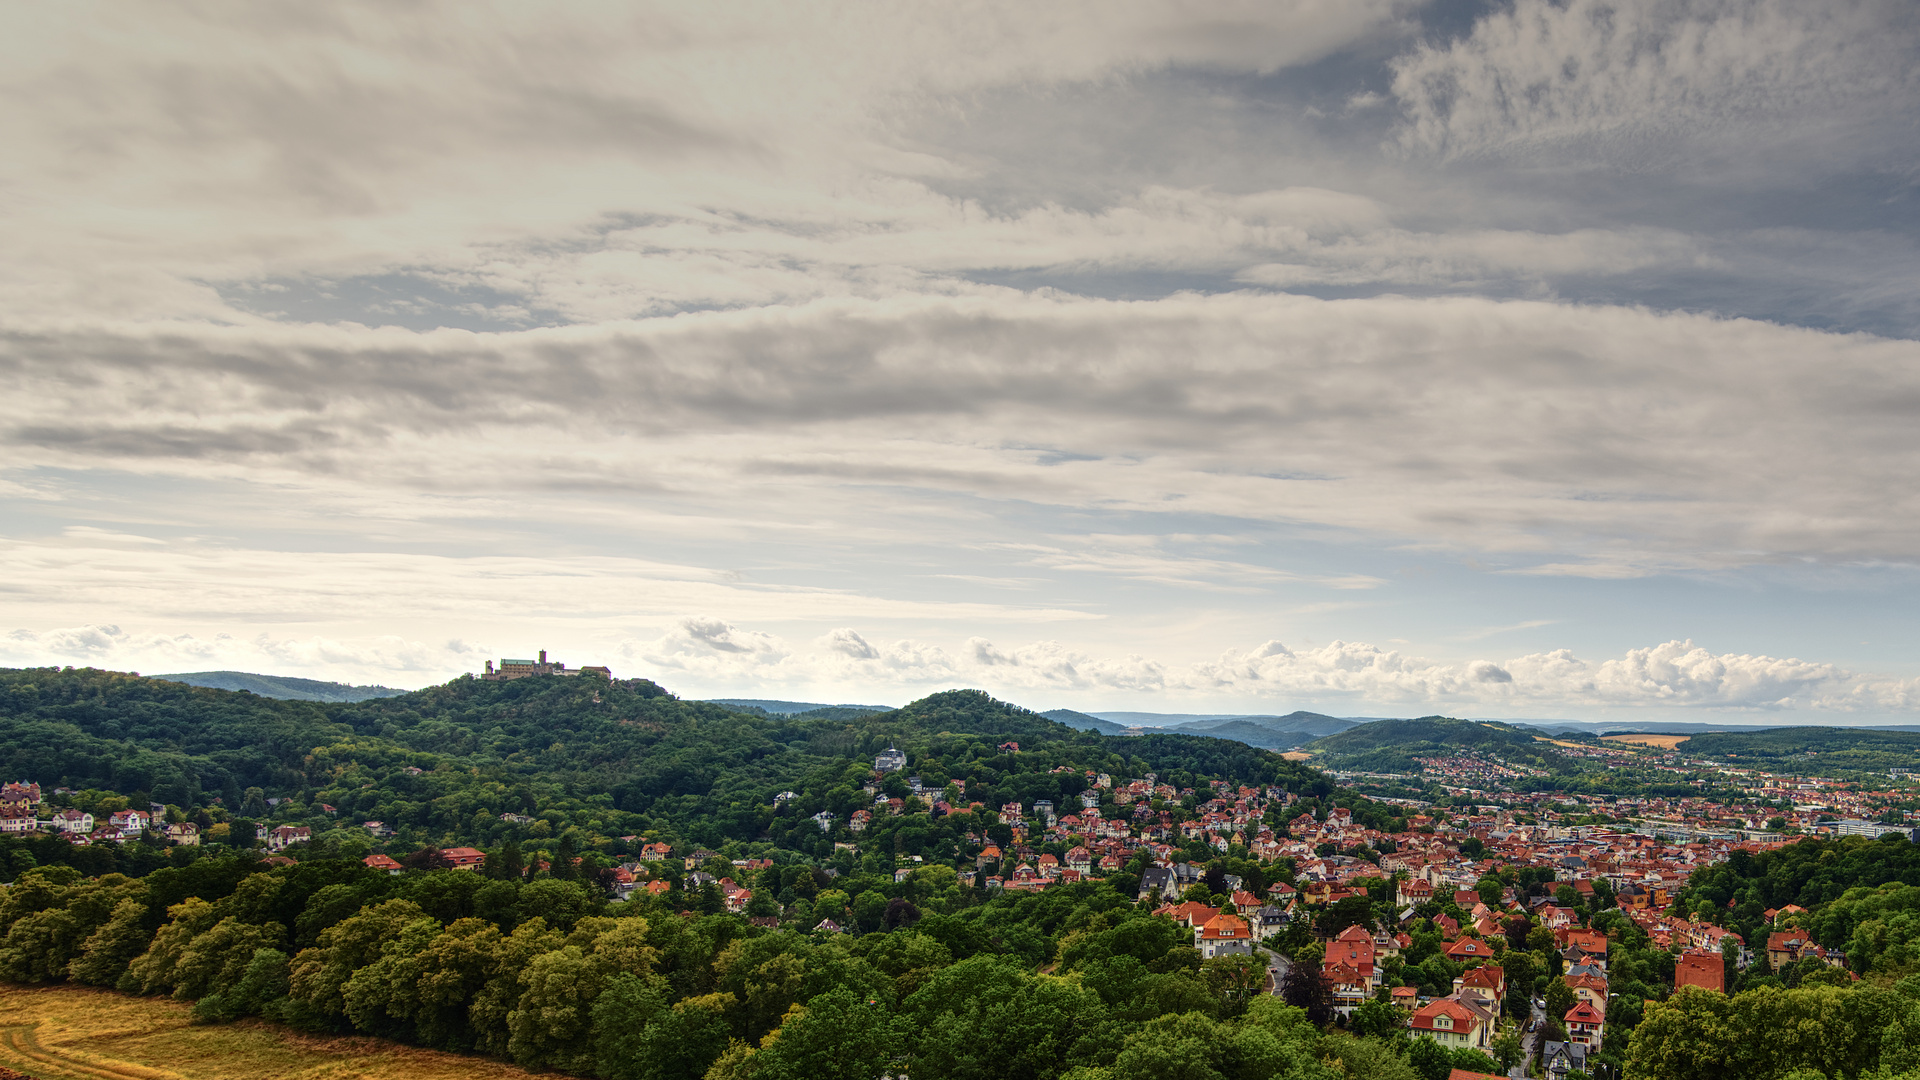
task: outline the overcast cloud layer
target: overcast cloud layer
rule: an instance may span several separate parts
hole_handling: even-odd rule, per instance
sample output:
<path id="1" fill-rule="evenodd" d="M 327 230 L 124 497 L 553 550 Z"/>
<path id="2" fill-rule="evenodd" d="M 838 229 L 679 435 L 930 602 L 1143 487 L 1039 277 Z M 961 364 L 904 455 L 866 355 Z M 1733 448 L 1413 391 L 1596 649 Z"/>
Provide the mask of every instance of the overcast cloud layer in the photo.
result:
<path id="1" fill-rule="evenodd" d="M 752 5 L 68 6 L 0 12 L 0 378 L 0 663 L 84 663 L 157 672 L 231 668 L 416 686 L 536 649 L 656 678 L 682 694 L 891 701 L 973 684 L 1039 707 L 1885 719 L 1920 713 L 1914 641 L 1920 474 L 1920 18 L 1909 3 L 1536 2 L 1469 7 L 1305 0 L 1295 3 Z"/>

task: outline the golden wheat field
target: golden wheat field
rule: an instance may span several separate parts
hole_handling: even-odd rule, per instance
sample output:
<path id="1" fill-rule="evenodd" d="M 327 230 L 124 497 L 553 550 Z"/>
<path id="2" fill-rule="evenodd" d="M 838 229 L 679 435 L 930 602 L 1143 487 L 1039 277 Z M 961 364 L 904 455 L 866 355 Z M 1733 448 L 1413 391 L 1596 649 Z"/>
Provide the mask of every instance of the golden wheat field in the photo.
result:
<path id="1" fill-rule="evenodd" d="M 0 986 L 0 1063 L 42 1080 L 383 1080 L 521 1080 L 535 1074 L 489 1059 L 434 1052 L 367 1037 L 312 1037 L 258 1021 L 206 1026 L 189 1025 L 189 1006 L 169 1000 L 133 997 L 101 989 Z"/>
<path id="2" fill-rule="evenodd" d="M 1690 734 L 1628 734 L 1602 736 L 1602 741 L 1614 741 L 1669 750 L 1674 749 L 1676 745 L 1691 738 Z"/>

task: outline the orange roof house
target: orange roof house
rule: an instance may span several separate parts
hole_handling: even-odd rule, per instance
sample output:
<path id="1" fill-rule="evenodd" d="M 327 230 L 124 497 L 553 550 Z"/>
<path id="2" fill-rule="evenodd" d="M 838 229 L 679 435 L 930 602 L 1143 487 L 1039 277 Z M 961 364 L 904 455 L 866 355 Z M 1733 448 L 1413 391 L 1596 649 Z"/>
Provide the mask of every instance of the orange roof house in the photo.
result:
<path id="1" fill-rule="evenodd" d="M 453 869 L 468 870 L 478 870 L 484 862 L 485 853 L 470 847 L 443 848 L 441 854 Z"/>
<path id="2" fill-rule="evenodd" d="M 1472 1001 L 1485 1011 L 1491 1014 L 1497 1024 L 1499 1019 L 1505 994 L 1505 971 L 1497 966 L 1487 965 L 1468 970 L 1454 981 L 1454 996 Z"/>
<path id="3" fill-rule="evenodd" d="M 1492 958 L 1493 950 L 1485 942 L 1475 938 L 1467 937 L 1455 941 L 1444 950 L 1448 958 L 1457 962 L 1462 962 Z"/>
<path id="4" fill-rule="evenodd" d="M 1722 955 L 1702 950 L 1688 950 L 1676 959 L 1674 979 L 1675 991 L 1687 986 L 1696 986 L 1716 992 L 1724 992 L 1724 964 Z"/>
<path id="5" fill-rule="evenodd" d="M 1228 912 L 1220 912 L 1201 927 L 1198 944 L 1203 956 L 1208 959 L 1224 955 L 1251 955 L 1252 934 L 1248 922 Z"/>
<path id="6" fill-rule="evenodd" d="M 1569 1041 L 1579 1043 L 1595 1051 L 1600 1048 L 1605 1017 L 1587 1001 L 1580 1001 L 1565 1014 L 1565 1025 Z"/>
<path id="7" fill-rule="evenodd" d="M 1220 914 L 1220 910 L 1195 901 L 1188 901 L 1178 905 L 1167 905 L 1155 910 L 1154 914 L 1170 916 L 1176 923 L 1192 928 L 1203 927 L 1216 916 Z"/>
<path id="8" fill-rule="evenodd" d="M 1493 1017 L 1474 1005 L 1453 996 L 1435 1000 L 1415 1010 L 1410 1025 L 1414 1034 L 1431 1038 L 1445 1046 L 1479 1048 L 1488 1045 Z"/>
<path id="9" fill-rule="evenodd" d="M 1606 956 L 1608 948 L 1608 940 L 1605 935 L 1597 931 L 1572 927 L 1563 927 L 1554 930 L 1555 941 L 1559 948 L 1575 947 L 1590 955 Z"/>

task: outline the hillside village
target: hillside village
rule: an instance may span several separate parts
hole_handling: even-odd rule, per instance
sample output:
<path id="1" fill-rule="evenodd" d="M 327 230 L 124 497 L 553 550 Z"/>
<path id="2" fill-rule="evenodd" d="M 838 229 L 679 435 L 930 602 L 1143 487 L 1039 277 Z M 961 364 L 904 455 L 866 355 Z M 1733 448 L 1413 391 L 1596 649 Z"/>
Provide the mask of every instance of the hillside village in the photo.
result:
<path id="1" fill-rule="evenodd" d="M 1846 955 L 1820 946 L 1793 925 L 1798 908 L 1760 913 L 1774 931 L 1755 943 L 1709 919 L 1673 910 L 1672 901 L 1693 872 L 1742 851 L 1753 855 L 1792 842 L 1762 819 L 1704 799 L 1615 799 L 1606 809 L 1646 816 L 1632 825 L 1575 824 L 1579 808 L 1543 809 L 1553 799 L 1517 799 L 1512 805 L 1415 812 L 1397 833 L 1362 826 L 1348 808 L 1290 814 L 1299 797 L 1283 790 L 1215 783 L 1204 789 L 1176 789 L 1151 775 L 1127 780 L 1092 772 L 1078 806 L 1003 804 L 996 815 L 1014 838 L 1005 848 L 977 832 L 967 836 L 978 852 L 957 874 L 960 886 L 997 892 L 1038 891 L 1138 869 L 1137 899 L 1187 929 L 1202 958 L 1272 955 L 1267 990 L 1282 994 L 1286 957 L 1316 960 L 1331 1015 L 1349 1023 L 1371 1001 L 1388 1001 L 1411 1032 L 1446 1045 L 1492 1052 L 1503 1033 L 1517 1037 L 1550 1077 L 1585 1069 L 1605 1048 L 1610 1001 L 1609 954 L 1629 935 L 1672 958 L 1664 992 L 1690 986 L 1724 993 L 1731 974 L 1759 962 L 1772 971 L 1808 958 L 1844 970 Z M 818 814 L 822 831 L 844 830 L 851 851 L 876 815 L 990 809 L 965 802 L 963 785 L 932 793 L 911 776 L 905 798 L 880 793 L 876 781 L 905 767 L 905 756 L 890 750 L 875 758 L 874 808 L 855 811 L 844 824 Z M 1760 777 L 1754 793 L 1823 791 L 1826 807 L 1871 807 L 1845 785 Z M 1276 879 L 1262 889 L 1189 856 L 1196 847 L 1272 867 Z M 1512 961 L 1526 950 L 1549 955 L 1553 988 L 1571 994 L 1563 1003 L 1509 979 L 1529 969 Z M 684 887 L 716 886 L 730 911 L 747 912 L 755 892 L 731 877 L 695 870 Z M 618 869 L 615 890 L 672 888 L 663 880 L 645 881 L 665 864 L 634 860 Z M 1423 985 L 1422 963 L 1438 955 L 1456 973 L 1443 986 Z M 1830 834 L 1842 830 L 1807 811 L 1795 820 Z M 687 866 L 713 866 L 713 851 L 687 858 Z M 922 867 L 903 862 L 894 878 L 904 882 Z M 835 934 L 843 927 L 827 918 L 812 929 Z M 739 860 L 742 880 L 761 867 Z M 648 853 L 665 859 L 667 844 Z"/>

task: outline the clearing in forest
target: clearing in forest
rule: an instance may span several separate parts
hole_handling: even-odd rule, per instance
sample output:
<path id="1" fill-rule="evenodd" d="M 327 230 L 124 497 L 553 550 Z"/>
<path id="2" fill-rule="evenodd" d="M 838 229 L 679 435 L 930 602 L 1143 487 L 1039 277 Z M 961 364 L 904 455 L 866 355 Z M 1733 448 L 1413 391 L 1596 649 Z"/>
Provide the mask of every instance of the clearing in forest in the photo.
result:
<path id="1" fill-rule="evenodd" d="M 166 999 L 134 997 L 99 988 L 0 986 L 0 1063 L 42 1080 L 305 1080 L 529 1080 L 533 1073 L 485 1058 L 435 1052 L 368 1037 L 313 1037 L 257 1020 L 202 1026 L 190 1025 L 190 1006 Z"/>

